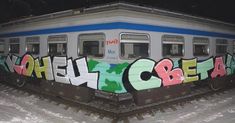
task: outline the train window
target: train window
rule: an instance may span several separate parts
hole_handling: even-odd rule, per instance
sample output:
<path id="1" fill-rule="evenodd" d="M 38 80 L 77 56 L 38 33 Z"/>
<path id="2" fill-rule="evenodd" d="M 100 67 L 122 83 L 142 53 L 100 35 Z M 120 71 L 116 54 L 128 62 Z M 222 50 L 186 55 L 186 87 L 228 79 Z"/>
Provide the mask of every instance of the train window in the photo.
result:
<path id="1" fill-rule="evenodd" d="M 4 46 L 5 48 L 5 41 L 1 39 L 0 40 L 0 54 L 3 54 L 5 49 Z"/>
<path id="2" fill-rule="evenodd" d="M 38 37 L 27 37 L 26 40 L 26 52 L 34 55 L 38 55 L 40 51 L 39 52 L 40 48 L 40 38 Z"/>
<path id="3" fill-rule="evenodd" d="M 207 38 L 198 37 L 194 37 L 193 40 L 193 55 L 196 56 L 205 56 L 209 55 L 209 39 Z"/>
<path id="4" fill-rule="evenodd" d="M 171 35 L 163 35 L 162 38 L 162 42 L 163 50 L 162 52 L 163 56 L 168 57 L 176 57 L 183 56 L 184 54 L 184 38 L 183 36 Z"/>
<path id="5" fill-rule="evenodd" d="M 142 57 L 149 57 L 149 46 L 150 40 L 149 35 L 145 34 L 134 34 L 128 33 L 124 33 L 122 34 L 121 35 L 120 45 L 121 51 L 121 58 L 126 59 L 134 59 Z"/>
<path id="6" fill-rule="evenodd" d="M 49 36 L 48 39 L 48 55 L 55 56 L 66 56 L 67 52 L 67 39 L 68 41 L 67 35 L 51 35 L 53 36 Z"/>
<path id="7" fill-rule="evenodd" d="M 104 57 L 104 47 L 105 35 L 102 33 L 94 33 L 90 34 L 83 34 L 79 35 L 78 39 L 79 41 L 79 55 L 82 56 L 86 56 L 91 57 L 100 58 Z"/>
<path id="8" fill-rule="evenodd" d="M 216 39 L 216 54 L 219 55 L 223 55 L 227 53 L 228 49 L 228 41 L 224 39 Z"/>
<path id="9" fill-rule="evenodd" d="M 12 53 L 19 54 L 20 48 L 20 39 L 18 38 L 11 38 L 9 44 L 9 53 Z"/>

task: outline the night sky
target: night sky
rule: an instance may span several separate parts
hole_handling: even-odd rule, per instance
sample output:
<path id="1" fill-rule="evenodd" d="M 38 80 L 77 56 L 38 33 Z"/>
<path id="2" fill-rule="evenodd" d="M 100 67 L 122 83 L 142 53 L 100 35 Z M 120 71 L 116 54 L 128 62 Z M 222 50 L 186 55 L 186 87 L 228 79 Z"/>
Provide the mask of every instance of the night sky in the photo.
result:
<path id="1" fill-rule="evenodd" d="M 126 2 L 131 3 L 138 4 L 142 6 L 148 6 L 163 9 L 182 13 L 186 13 L 192 15 L 204 17 L 223 21 L 233 23 L 235 24 L 235 0 L 0 0 L 0 23 L 6 22 L 31 15 L 35 16 L 36 15 L 46 14 L 48 13 L 71 9 L 93 6 L 106 3 L 119 2 Z"/>

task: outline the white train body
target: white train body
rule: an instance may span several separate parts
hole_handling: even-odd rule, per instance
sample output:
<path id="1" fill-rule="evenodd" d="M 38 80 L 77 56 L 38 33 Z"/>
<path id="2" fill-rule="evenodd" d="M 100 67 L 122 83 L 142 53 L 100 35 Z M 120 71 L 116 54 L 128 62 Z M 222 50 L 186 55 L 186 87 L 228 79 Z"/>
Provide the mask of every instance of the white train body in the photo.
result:
<path id="1" fill-rule="evenodd" d="M 0 34 L 1 44 L 4 48 L 1 53 L 3 55 L 14 54 L 18 56 L 23 56 L 29 49 L 28 44 L 39 52 L 34 52 L 33 56 L 41 58 L 49 55 L 51 56 L 49 52 L 52 52 L 52 56 L 58 56 L 54 52 L 62 54 L 68 58 L 76 59 L 86 55 L 90 59 L 111 64 L 120 64 L 125 62 L 130 63 L 140 58 L 148 58 L 157 61 L 165 58 L 169 58 L 173 60 L 197 58 L 197 61 L 201 61 L 213 57 L 226 55 L 228 53 L 232 55 L 235 53 L 234 47 L 235 45 L 235 25 L 207 19 L 162 10 L 120 3 L 90 8 L 81 11 L 77 10 L 54 13 L 37 17 L 32 17 L 0 25 Z M 13 43 L 19 44 L 19 52 L 15 52 Z M 134 88 L 138 90 L 153 88 L 149 86 L 146 88 Z M 36 40 L 37 45 L 29 44 Z M 127 88 L 123 90 L 118 92 L 126 92 Z M 66 45 L 56 45 L 60 43 Z M 100 86 L 98 88 L 102 90 Z"/>
<path id="2" fill-rule="evenodd" d="M 63 17 L 54 17 L 53 14 L 49 15 L 47 20 L 39 21 L 41 18 L 30 19 L 20 22 L 17 24 L 12 23 L 12 26 L 1 27 L 0 31 L 1 33 L 1 39 L 8 41 L 11 38 L 20 38 L 20 50 L 19 55 L 22 55 L 26 53 L 26 43 L 25 41 L 26 37 L 33 37 L 37 36 L 40 37 L 40 51 L 39 56 L 44 56 L 48 55 L 48 36 L 55 35 L 67 35 L 68 39 L 67 46 L 68 47 L 67 56 L 75 58 L 79 57 L 78 36 L 82 34 L 103 33 L 105 37 L 105 41 L 111 41 L 116 39 L 120 42 L 120 34 L 125 33 L 131 33 L 135 34 L 142 33 L 146 34 L 150 36 L 149 47 L 149 57 L 157 61 L 163 58 L 162 53 L 162 35 L 179 35 L 184 37 L 185 45 L 183 58 L 193 58 L 193 44 L 192 46 L 193 37 L 204 37 L 209 38 L 210 42 L 209 50 L 210 49 L 209 55 L 205 58 L 216 56 L 215 47 L 215 41 L 217 38 L 229 40 L 229 45 L 234 45 L 235 33 L 234 25 L 231 25 L 220 22 L 199 18 L 163 11 L 153 9 L 153 10 L 150 9 L 122 4 L 117 5 L 114 5 L 97 8 L 93 8 L 88 10 L 83 13 L 74 14 Z M 100 60 L 112 63 L 118 63 L 124 60 L 120 56 L 120 48 L 119 43 L 112 45 L 105 45 L 105 50 L 104 57 L 100 59 Z M 115 9 L 115 6 L 124 6 L 124 9 Z M 233 55 L 233 46 L 227 51 Z M 5 55 L 9 54 L 9 49 L 5 47 Z M 230 36 L 218 36 L 221 34 L 227 34 Z M 111 50 L 116 52 L 114 53 L 107 52 Z M 212 34 L 209 33 L 218 33 L 218 35 Z M 198 31 L 202 31 L 194 34 L 193 33 Z M 34 34 L 29 34 L 33 32 L 37 32 Z M 73 29 L 65 29 L 70 27 Z M 75 29 L 81 27 L 83 29 Z M 7 41 L 6 47 L 9 45 Z M 108 10 L 101 10 L 104 8 Z M 97 26 L 100 29 L 96 29 Z"/>

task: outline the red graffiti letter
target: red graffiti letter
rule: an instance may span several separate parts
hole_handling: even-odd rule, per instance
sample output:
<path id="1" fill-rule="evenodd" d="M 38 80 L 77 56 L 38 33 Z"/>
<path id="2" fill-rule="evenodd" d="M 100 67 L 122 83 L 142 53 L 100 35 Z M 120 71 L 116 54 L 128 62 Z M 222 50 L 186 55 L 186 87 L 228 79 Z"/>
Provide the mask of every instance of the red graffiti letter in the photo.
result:
<path id="1" fill-rule="evenodd" d="M 173 70 L 172 71 L 173 65 L 172 61 L 168 59 L 164 59 L 155 66 L 155 70 L 159 76 L 163 81 L 163 85 L 166 86 L 178 84 L 182 83 L 183 79 L 182 80 L 183 76 L 183 73 L 181 69 L 179 68 L 177 68 Z"/>
<path id="2" fill-rule="evenodd" d="M 217 76 L 221 77 L 225 75 L 226 74 L 225 65 L 224 65 L 222 57 L 218 57 L 215 59 L 214 68 L 214 69 L 212 73 L 211 72 L 211 77 L 214 78 L 219 77 Z"/>

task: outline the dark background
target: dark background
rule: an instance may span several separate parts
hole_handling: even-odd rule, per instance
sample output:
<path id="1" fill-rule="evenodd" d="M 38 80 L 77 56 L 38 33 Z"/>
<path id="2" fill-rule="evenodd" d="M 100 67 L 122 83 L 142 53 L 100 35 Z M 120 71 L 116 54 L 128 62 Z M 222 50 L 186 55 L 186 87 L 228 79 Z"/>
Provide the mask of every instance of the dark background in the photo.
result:
<path id="1" fill-rule="evenodd" d="M 182 13 L 186 13 L 192 15 L 204 17 L 223 21 L 235 24 L 235 0 L 0 0 L 0 23 L 7 22 L 11 20 L 14 20 L 31 15 L 36 16 L 34 15 L 39 15 L 54 12 L 70 9 L 95 6 L 95 5 L 111 3 L 116 2 L 124 2 L 138 4 L 142 6 L 148 6 L 167 10 L 174 11 Z"/>

